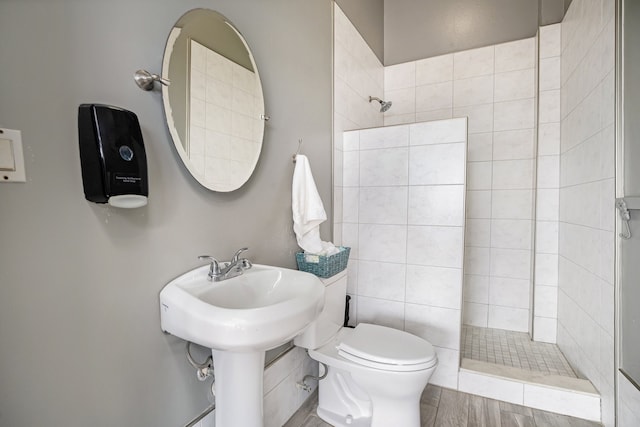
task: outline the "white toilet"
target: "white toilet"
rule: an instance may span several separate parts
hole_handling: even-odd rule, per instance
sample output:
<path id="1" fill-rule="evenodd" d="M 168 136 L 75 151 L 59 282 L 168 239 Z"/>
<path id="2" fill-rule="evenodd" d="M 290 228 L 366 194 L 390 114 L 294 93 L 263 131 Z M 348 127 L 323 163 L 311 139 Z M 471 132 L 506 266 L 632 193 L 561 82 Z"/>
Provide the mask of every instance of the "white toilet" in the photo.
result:
<path id="1" fill-rule="evenodd" d="M 403 331 L 377 325 L 361 323 L 355 329 L 343 327 L 347 281 L 346 270 L 327 279 L 321 279 L 325 284 L 325 306 L 319 318 L 294 340 L 295 345 L 308 349 L 310 357 L 328 367 L 327 376 L 319 382 L 318 416 L 334 426 L 358 426 L 387 427 L 391 426 L 420 427 L 420 397 L 437 365 L 437 359 L 433 346 L 425 340 Z M 320 375 L 325 373 L 321 364 Z"/>

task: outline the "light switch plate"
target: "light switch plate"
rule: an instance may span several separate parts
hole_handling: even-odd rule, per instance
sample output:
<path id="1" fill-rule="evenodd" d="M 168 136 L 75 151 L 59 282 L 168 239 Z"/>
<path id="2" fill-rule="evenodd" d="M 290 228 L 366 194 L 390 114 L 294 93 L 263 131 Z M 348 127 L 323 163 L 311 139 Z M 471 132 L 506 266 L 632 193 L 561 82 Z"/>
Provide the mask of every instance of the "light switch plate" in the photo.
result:
<path id="1" fill-rule="evenodd" d="M 26 182 L 26 177 L 24 163 L 24 157 L 22 145 L 21 134 L 19 130 L 0 128 L 0 155 L 2 159 L 0 162 L 0 183 L 13 182 Z M 13 162 L 10 161 L 10 156 L 13 156 Z M 14 163 L 12 167 L 10 163 Z M 5 170 L 7 169 L 15 169 L 13 170 Z"/>
<path id="2" fill-rule="evenodd" d="M 11 140 L 0 137 L 0 171 L 15 171 L 15 159 L 13 151 L 13 145 Z"/>

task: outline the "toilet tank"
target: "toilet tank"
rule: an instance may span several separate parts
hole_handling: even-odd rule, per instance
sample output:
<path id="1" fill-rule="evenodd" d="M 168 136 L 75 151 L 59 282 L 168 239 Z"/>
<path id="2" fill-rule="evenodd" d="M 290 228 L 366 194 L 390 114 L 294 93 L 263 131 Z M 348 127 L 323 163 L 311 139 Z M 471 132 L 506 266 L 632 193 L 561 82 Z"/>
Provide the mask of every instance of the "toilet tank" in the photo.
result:
<path id="1" fill-rule="evenodd" d="M 343 327 L 346 302 L 347 278 L 347 271 L 345 270 L 333 276 L 325 279 L 319 279 L 325 284 L 325 302 L 323 310 L 318 318 L 314 321 L 299 335 L 294 338 L 294 345 L 308 349 L 317 349 L 327 342 Z"/>

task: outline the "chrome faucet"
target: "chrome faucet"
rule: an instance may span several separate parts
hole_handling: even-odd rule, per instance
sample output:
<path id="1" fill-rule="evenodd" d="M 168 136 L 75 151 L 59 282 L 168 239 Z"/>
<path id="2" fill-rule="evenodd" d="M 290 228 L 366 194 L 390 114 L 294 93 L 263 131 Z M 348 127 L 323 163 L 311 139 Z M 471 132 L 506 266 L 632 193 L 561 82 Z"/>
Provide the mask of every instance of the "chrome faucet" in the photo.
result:
<path id="1" fill-rule="evenodd" d="M 242 274 L 246 270 L 252 267 L 251 261 L 246 258 L 240 258 L 241 253 L 248 250 L 248 248 L 240 248 L 232 257 L 231 261 L 221 262 L 209 255 L 202 255 L 197 258 L 202 259 L 207 259 L 211 262 L 208 276 L 209 281 L 217 282 L 222 281 Z"/>

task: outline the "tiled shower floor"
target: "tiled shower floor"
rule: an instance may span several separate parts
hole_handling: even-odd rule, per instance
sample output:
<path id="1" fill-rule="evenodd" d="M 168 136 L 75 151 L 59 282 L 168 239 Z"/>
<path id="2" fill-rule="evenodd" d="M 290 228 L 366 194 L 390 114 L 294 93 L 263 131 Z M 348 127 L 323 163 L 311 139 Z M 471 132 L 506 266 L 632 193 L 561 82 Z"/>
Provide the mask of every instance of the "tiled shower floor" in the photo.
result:
<path id="1" fill-rule="evenodd" d="M 506 366 L 518 368 L 529 371 L 538 372 L 548 375 L 557 375 L 574 378 L 579 378 L 557 346 L 558 345 L 531 341 L 527 333 L 469 326 L 465 325 L 462 330 L 463 358 L 476 360 Z"/>

